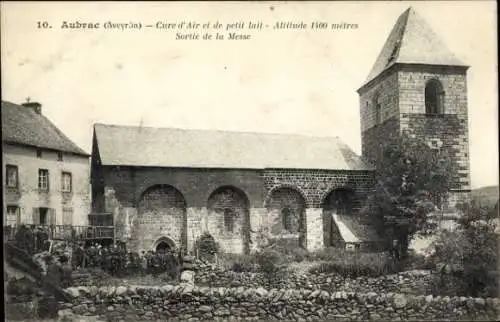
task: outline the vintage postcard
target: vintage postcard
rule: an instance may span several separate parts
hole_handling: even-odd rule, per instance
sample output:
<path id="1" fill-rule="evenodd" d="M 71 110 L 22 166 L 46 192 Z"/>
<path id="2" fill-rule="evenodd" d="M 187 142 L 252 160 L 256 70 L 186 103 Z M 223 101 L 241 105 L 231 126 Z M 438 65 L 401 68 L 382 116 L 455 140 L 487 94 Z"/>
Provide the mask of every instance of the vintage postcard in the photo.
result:
<path id="1" fill-rule="evenodd" d="M 499 215 L 497 10 L 495 1 L 358 1 L 84 2 L 2 1 L 1 8 L 2 145 L 5 320 L 90 321 L 191 321 L 284 320 L 288 321 L 405 320 L 498 320 L 500 310 L 498 257 Z"/>

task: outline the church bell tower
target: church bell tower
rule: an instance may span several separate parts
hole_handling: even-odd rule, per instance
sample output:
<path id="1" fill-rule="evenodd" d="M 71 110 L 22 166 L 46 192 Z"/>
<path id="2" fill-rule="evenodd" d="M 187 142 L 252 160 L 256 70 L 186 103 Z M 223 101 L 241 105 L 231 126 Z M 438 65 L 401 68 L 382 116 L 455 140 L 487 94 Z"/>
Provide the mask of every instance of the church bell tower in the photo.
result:
<path id="1" fill-rule="evenodd" d="M 422 18 L 410 7 L 398 19 L 383 47 L 365 83 L 359 88 L 362 141 L 362 154 L 369 161 L 376 162 L 379 144 L 388 138 L 405 132 L 411 136 L 423 138 L 431 147 L 446 150 L 455 166 L 454 178 L 447 205 L 452 207 L 457 203 L 470 199 L 470 180 L 467 89 L 466 80 L 468 66 L 458 60 Z"/>

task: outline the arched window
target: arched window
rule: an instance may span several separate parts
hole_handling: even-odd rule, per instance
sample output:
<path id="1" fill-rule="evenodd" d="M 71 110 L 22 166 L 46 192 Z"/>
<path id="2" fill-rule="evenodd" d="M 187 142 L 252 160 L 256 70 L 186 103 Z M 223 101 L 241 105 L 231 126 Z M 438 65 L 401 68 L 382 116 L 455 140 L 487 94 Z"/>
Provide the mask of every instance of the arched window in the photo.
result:
<path id="1" fill-rule="evenodd" d="M 225 208 L 224 211 L 224 226 L 226 231 L 229 232 L 233 232 L 234 228 L 234 214 L 233 210 L 229 208 Z"/>
<path id="2" fill-rule="evenodd" d="M 291 231 L 292 229 L 292 214 L 290 209 L 288 208 L 283 208 L 281 212 L 282 216 L 282 221 L 283 229 L 287 231 Z"/>
<path id="3" fill-rule="evenodd" d="M 379 94 L 376 94 L 373 100 L 375 119 L 375 124 L 377 125 L 382 123 L 382 106 L 380 96 Z"/>
<path id="4" fill-rule="evenodd" d="M 425 89 L 425 102 L 426 114 L 435 115 L 444 113 L 444 92 L 442 84 L 437 80 L 434 79 L 427 82 Z"/>

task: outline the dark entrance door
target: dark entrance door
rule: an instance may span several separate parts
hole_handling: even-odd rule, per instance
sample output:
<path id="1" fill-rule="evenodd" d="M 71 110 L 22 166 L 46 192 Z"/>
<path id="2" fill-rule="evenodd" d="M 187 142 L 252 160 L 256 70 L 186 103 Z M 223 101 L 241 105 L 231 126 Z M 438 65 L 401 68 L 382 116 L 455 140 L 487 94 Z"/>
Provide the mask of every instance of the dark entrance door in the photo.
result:
<path id="1" fill-rule="evenodd" d="M 157 244 L 156 251 L 157 253 L 161 253 L 163 254 L 167 252 L 172 250 L 170 245 L 166 242 L 161 241 L 158 245 Z"/>

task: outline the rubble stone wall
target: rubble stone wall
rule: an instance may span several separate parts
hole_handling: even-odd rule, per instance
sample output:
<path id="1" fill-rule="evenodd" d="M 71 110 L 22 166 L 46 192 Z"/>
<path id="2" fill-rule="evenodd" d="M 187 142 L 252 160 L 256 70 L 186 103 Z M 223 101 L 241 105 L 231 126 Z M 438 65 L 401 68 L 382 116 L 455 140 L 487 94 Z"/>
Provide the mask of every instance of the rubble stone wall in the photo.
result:
<path id="1" fill-rule="evenodd" d="M 154 249 L 160 240 L 166 239 L 174 241 L 175 246 L 192 250 L 197 239 L 205 232 L 209 232 L 227 253 L 244 253 L 253 249 L 257 243 L 258 232 L 270 231 L 283 208 L 294 206 L 287 198 L 274 198 L 282 191 L 292 191 L 302 199 L 300 210 L 305 217 L 303 221 L 302 234 L 295 234 L 299 242 L 309 250 L 324 248 L 324 237 L 321 211 L 325 200 L 336 189 L 346 187 L 353 190 L 354 195 L 352 208 L 354 213 L 360 208 L 367 194 L 373 188 L 373 171 L 338 171 L 291 169 L 243 170 L 231 169 L 138 168 L 134 167 L 101 167 L 103 177 L 94 181 L 102 180 L 102 196 L 94 195 L 95 201 L 103 199 L 104 203 L 102 210 L 113 214 L 117 238 L 126 242 L 130 249 L 134 251 Z M 225 208 L 229 208 L 234 215 L 234 229 L 227 228 L 225 222 Z M 223 191 L 238 191 L 238 199 Z M 277 234 L 288 240 L 290 234 Z M 214 204 L 215 198 L 219 202 Z"/>
<path id="2" fill-rule="evenodd" d="M 495 320 L 498 316 L 500 299 L 486 298 L 415 296 L 392 293 L 388 294 L 366 293 L 332 292 L 317 290 L 246 288 L 213 288 L 188 285 L 166 285 L 151 287 L 134 286 L 104 287 L 85 287 L 71 288 L 67 290 L 75 299 L 75 304 L 64 304 L 65 308 L 71 314 L 97 315 L 108 320 L 130 319 L 141 320 L 176 320 L 188 321 L 241 319 L 252 320 L 273 320 L 312 321 L 329 319 L 336 320 L 431 320 L 480 319 Z"/>

